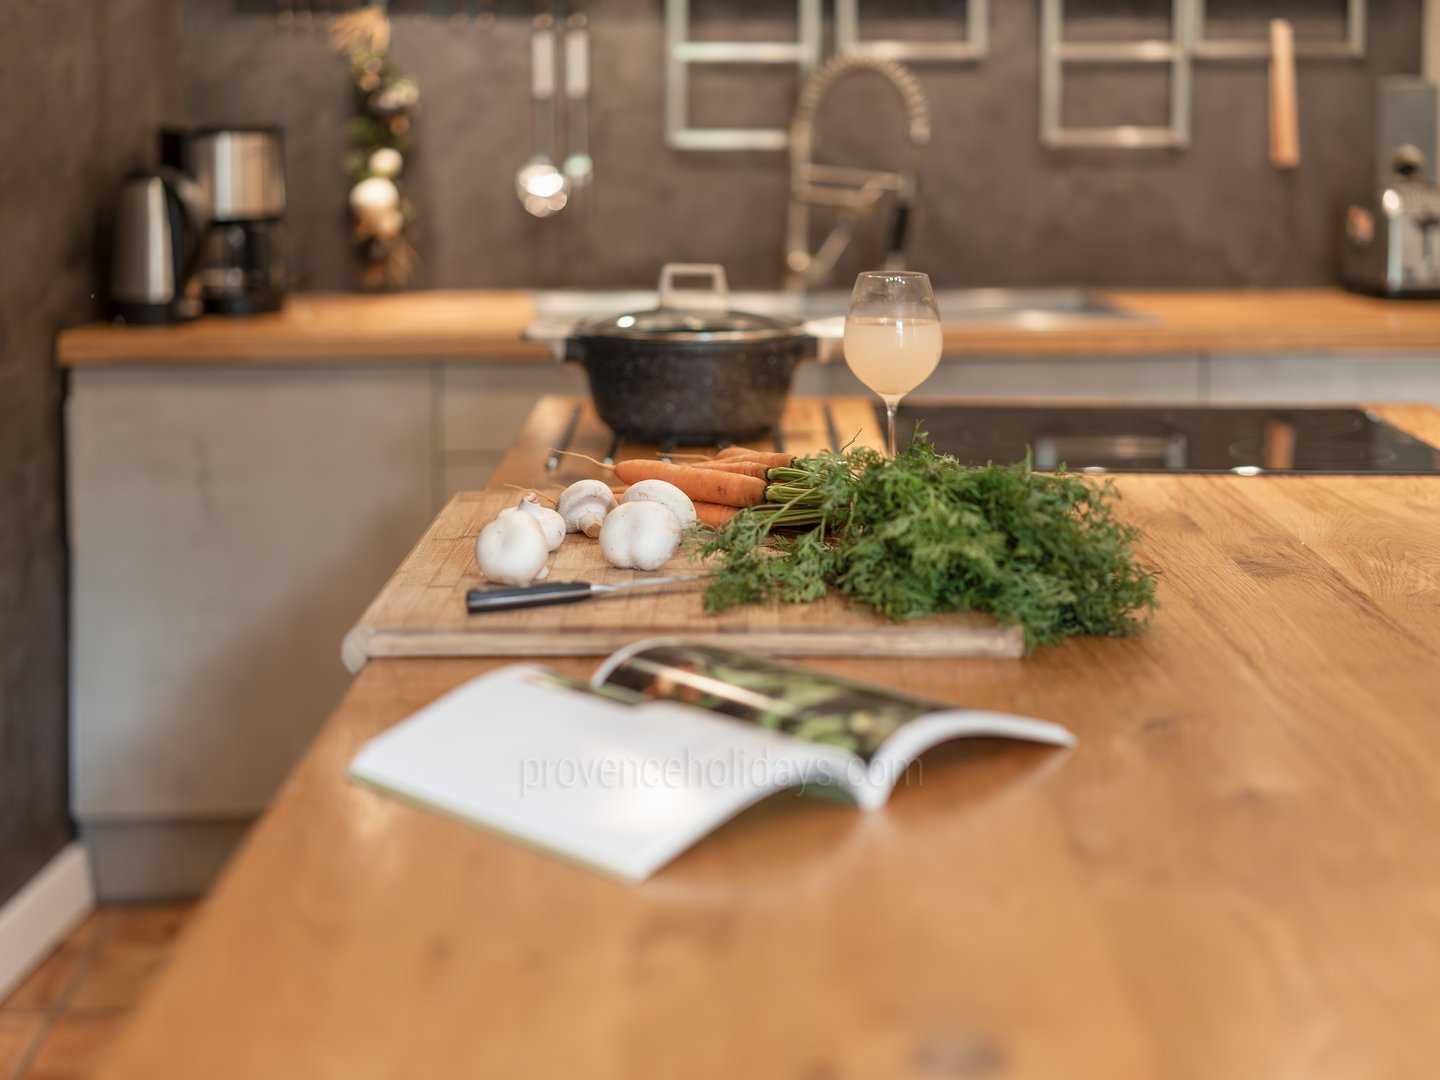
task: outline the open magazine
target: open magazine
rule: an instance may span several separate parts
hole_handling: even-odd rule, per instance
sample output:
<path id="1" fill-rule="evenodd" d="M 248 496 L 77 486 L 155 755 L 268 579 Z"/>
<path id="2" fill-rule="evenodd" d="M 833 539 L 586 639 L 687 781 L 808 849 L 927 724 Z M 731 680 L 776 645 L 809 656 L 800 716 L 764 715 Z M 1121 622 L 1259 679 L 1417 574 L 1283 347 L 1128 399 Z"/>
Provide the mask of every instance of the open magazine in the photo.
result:
<path id="1" fill-rule="evenodd" d="M 863 809 L 880 808 L 915 757 L 937 744 L 954 738 L 992 736 L 1066 747 L 1075 743 L 1070 731 L 1052 722 L 960 708 L 721 648 L 653 639 L 628 646 L 605 660 L 588 684 L 530 664 L 503 667 L 466 683 L 365 744 L 350 766 L 351 777 L 440 812 L 488 827 L 629 880 L 641 881 L 742 809 L 779 790 L 822 788 L 847 794 Z"/>

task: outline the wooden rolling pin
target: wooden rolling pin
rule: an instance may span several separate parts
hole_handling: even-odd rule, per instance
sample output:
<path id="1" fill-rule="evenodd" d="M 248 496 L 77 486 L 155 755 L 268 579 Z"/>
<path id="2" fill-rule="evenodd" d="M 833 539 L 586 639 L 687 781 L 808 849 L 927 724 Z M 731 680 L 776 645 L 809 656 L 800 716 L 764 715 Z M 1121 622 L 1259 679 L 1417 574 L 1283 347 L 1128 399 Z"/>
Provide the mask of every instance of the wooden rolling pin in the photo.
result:
<path id="1" fill-rule="evenodd" d="M 1270 22 L 1271 55 L 1269 72 L 1270 92 L 1270 158 L 1272 165 L 1278 169 L 1293 169 L 1300 164 L 1300 151 L 1297 103 L 1294 34 L 1289 20 L 1275 19 Z"/>

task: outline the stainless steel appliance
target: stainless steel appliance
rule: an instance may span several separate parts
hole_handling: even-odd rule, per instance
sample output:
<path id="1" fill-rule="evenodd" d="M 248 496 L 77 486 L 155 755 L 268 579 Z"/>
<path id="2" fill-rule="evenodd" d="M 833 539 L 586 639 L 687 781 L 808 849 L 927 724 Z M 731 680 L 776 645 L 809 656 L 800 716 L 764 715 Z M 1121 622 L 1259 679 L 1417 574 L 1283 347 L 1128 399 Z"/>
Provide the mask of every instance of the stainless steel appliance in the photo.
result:
<path id="1" fill-rule="evenodd" d="M 205 310 L 226 315 L 246 315 L 279 310 L 285 296 L 284 218 L 286 203 L 281 130 L 273 127 L 228 128 L 216 127 L 190 131 L 168 130 L 161 133 L 161 155 L 166 164 L 185 170 L 197 180 L 211 222 L 201 258 L 200 281 Z"/>
<path id="2" fill-rule="evenodd" d="M 937 448 L 970 465 L 1020 462 L 1030 453 L 1036 469 L 1113 473 L 1184 472 L 1255 476 L 1282 473 L 1367 474 L 1440 474 L 1440 451 L 1383 421 L 1374 413 L 1353 408 L 1251 407 L 1044 407 L 972 406 L 907 399 L 898 412 L 897 427 L 905 442 L 917 427 L 925 431 Z"/>
<path id="3" fill-rule="evenodd" d="M 1377 187 L 1372 193 L 1347 205 L 1343 224 L 1341 275 L 1344 285 L 1356 291 L 1396 298 L 1440 298 L 1440 190 L 1435 187 L 1437 87 L 1417 78 L 1396 78 L 1382 80 L 1377 128 Z"/>
<path id="4" fill-rule="evenodd" d="M 110 312 L 117 321 L 142 324 L 170 323 L 196 318 L 202 309 L 196 270 L 206 222 L 201 191 L 191 178 L 173 168 L 132 174 L 122 185 L 117 200 L 109 290 Z"/>

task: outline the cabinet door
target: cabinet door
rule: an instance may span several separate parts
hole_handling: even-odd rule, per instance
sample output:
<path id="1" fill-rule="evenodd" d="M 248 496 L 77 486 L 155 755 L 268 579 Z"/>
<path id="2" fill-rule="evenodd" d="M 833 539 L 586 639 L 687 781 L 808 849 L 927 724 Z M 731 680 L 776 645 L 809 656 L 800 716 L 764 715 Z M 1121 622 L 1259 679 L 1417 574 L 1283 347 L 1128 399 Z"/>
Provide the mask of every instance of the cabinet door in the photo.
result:
<path id="1" fill-rule="evenodd" d="M 483 487 L 521 429 L 538 399 L 547 394 L 589 396 L 583 371 L 578 365 L 528 361 L 507 363 L 446 364 L 440 370 L 440 456 L 438 484 L 442 502 L 455 492 Z"/>
<path id="2" fill-rule="evenodd" d="M 953 357 L 943 360 L 934 373 L 912 393 L 918 398 L 964 398 L 1006 400 L 1053 399 L 1183 404 L 1197 401 L 1201 379 L 1200 357 L 1187 355 L 1142 357 Z M 853 376 L 842 360 L 834 365 L 832 391 L 836 395 L 870 395 L 870 391 Z"/>
<path id="3" fill-rule="evenodd" d="M 1256 356 L 1218 355 L 1209 359 L 1207 400 L 1223 404 L 1264 404 L 1268 403 L 1339 404 L 1401 402 L 1440 403 L 1440 356 L 1421 354 L 1372 355 L 1358 354 L 1313 355 L 1281 354 Z"/>
<path id="4" fill-rule="evenodd" d="M 70 526 L 72 570 L 72 752 L 75 813 L 83 821 L 248 815 L 263 807 L 349 683 L 338 654 L 342 636 L 423 530 L 432 507 L 433 371 L 430 367 L 196 368 L 77 371 L 68 407 Z"/>

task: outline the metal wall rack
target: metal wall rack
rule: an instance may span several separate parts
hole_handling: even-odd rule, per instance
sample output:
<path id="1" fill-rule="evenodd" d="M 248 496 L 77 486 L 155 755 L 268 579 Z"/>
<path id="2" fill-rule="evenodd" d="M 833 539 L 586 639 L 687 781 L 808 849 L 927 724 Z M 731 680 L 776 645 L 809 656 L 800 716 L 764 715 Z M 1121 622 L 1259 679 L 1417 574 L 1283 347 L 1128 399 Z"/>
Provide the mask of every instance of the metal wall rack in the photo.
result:
<path id="1" fill-rule="evenodd" d="M 1049 147 L 1111 148 L 1147 148 L 1184 147 L 1190 140 L 1191 59 L 1190 38 L 1193 18 L 1189 0 L 1171 0 L 1171 39 L 1120 42 L 1068 42 L 1064 40 L 1064 0 L 1041 0 L 1041 141 Z M 1169 122 L 1167 126 L 1118 125 L 1105 127 L 1065 127 L 1063 121 L 1063 69 L 1069 63 L 1122 64 L 1170 64 Z"/>
<path id="2" fill-rule="evenodd" d="M 1194 60 L 1265 61 L 1271 50 L 1267 39 L 1206 37 L 1206 0 L 1170 0 L 1171 32 L 1167 39 L 1123 41 L 1065 41 L 1065 0 L 1040 0 L 1040 135 L 1043 145 L 1058 148 L 1183 148 L 1190 142 Z M 689 123 L 689 68 L 695 64 L 793 64 L 803 78 L 816 68 L 822 59 L 822 0 L 797 0 L 798 33 L 796 40 L 767 42 L 693 41 L 689 39 L 690 0 L 666 0 L 666 141 L 673 148 L 688 150 L 784 150 L 789 133 L 783 128 L 696 128 Z M 1167 124 L 1066 127 L 1063 117 L 1065 67 L 1075 65 L 1169 65 L 1169 99 Z M 860 36 L 860 0 L 835 0 L 835 51 L 905 62 L 977 62 L 989 53 L 990 0 L 968 0 L 966 37 L 945 41 L 867 40 Z M 1296 41 L 1296 57 L 1303 59 L 1356 59 L 1365 56 L 1367 0 L 1346 0 L 1344 37 L 1331 40 L 1303 39 Z"/>
<path id="3" fill-rule="evenodd" d="M 1189 142 L 1193 60 L 1269 60 L 1270 46 L 1267 39 L 1206 38 L 1206 0 L 1171 0 L 1172 35 L 1170 39 L 1126 42 L 1068 42 L 1064 40 L 1064 0 L 1041 0 L 1041 108 L 1040 131 L 1042 144 L 1053 147 L 1119 148 L 1161 148 L 1186 146 Z M 1165 127 L 1116 125 L 1111 127 L 1065 128 L 1063 121 L 1063 72 L 1065 64 L 1086 62 L 1107 64 L 1162 63 L 1171 64 L 1169 124 Z M 1295 44 L 1298 58 L 1358 59 L 1365 55 L 1367 0 L 1346 0 L 1346 37 L 1333 40 L 1300 40 Z"/>
<path id="4" fill-rule="evenodd" d="M 1357 59 L 1365 56 L 1367 0 L 1346 0 L 1346 34 L 1343 39 L 1329 40 L 1301 39 L 1296 41 L 1296 57 L 1304 59 Z M 1206 0 L 1188 0 L 1192 6 L 1194 23 L 1193 54 L 1199 59 L 1228 60 L 1267 60 L 1270 54 L 1268 39 L 1210 39 L 1205 36 L 1206 14 Z"/>
<path id="5" fill-rule="evenodd" d="M 666 0 L 666 81 L 665 126 L 667 145 L 681 150 L 784 150 L 789 142 L 787 129 L 693 128 L 689 121 L 689 67 L 696 64 L 772 64 L 795 65 L 802 78 L 818 66 L 821 58 L 821 0 L 797 0 L 798 35 L 795 41 L 694 41 L 689 38 L 689 0 Z"/>
<path id="6" fill-rule="evenodd" d="M 903 62 L 947 62 L 980 60 L 988 54 L 989 0 L 969 0 L 966 9 L 967 37 L 957 40 L 923 41 L 862 39 L 859 33 L 859 0 L 835 0 L 835 32 L 836 52 L 840 54 L 854 54 Z"/>

